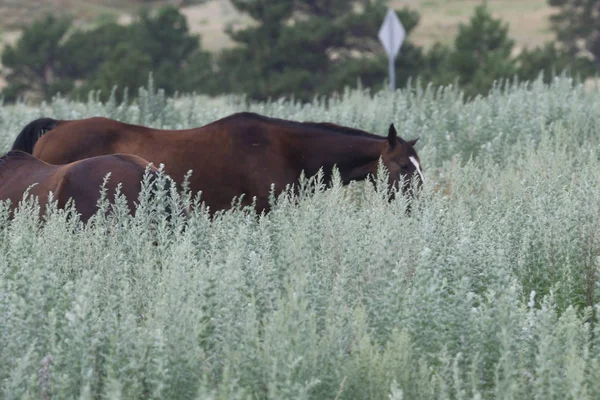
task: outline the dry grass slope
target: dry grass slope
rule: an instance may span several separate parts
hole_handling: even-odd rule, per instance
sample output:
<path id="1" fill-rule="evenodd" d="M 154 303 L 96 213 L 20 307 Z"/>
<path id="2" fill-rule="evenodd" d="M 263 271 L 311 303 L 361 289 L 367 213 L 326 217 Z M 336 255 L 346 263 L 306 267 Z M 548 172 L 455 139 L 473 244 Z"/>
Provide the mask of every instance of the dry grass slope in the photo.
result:
<path id="1" fill-rule="evenodd" d="M 118 18 L 122 23 L 127 23 L 140 5 L 144 4 L 144 0 L 2 0 L 0 4 L 0 13 L 3 17 L 0 21 L 0 52 L 5 43 L 14 43 L 19 37 L 19 27 L 32 21 L 50 11 L 67 10 L 82 24 L 89 23 L 102 18 Z M 459 24 L 467 22 L 481 0 L 390 0 L 390 5 L 396 8 L 408 7 L 418 10 L 421 15 L 420 24 L 412 34 L 411 40 L 420 45 L 428 47 L 439 41 L 450 45 L 458 31 Z M 517 52 L 526 47 L 531 48 L 553 39 L 548 18 L 554 11 L 545 0 L 497 0 L 487 2 L 495 15 L 509 23 L 510 35 L 516 42 L 515 51 Z M 234 45 L 224 31 L 226 26 L 241 27 L 251 22 L 251 18 L 239 14 L 228 0 L 210 0 L 204 4 L 185 7 L 181 10 L 187 16 L 191 31 L 202 35 L 202 46 L 211 52 Z M 168 1 L 152 3 L 160 6 Z M 0 88 L 4 84 L 0 76 Z"/>
<path id="2" fill-rule="evenodd" d="M 49 12 L 64 14 L 65 10 L 79 20 L 84 21 L 88 21 L 93 20 L 102 16 L 117 16 L 123 12 L 127 13 L 133 10 L 143 2 L 140 0 L 129 0 L 125 1 L 113 0 L 4 0 L 0 2 L 0 14 L 3 18 L 0 22 L 0 29 L 4 31 L 10 31 L 17 30 Z"/>
<path id="3" fill-rule="evenodd" d="M 26 24 L 49 11 L 67 10 L 82 22 L 90 22 L 103 17 L 120 17 L 122 21 L 127 21 L 136 8 L 145 3 L 141 0 L 5 0 L 0 3 L 0 30 L 6 32 L 17 30 L 22 24 Z M 458 30 L 458 24 L 467 21 L 480 0 L 390 0 L 390 5 L 396 8 L 407 6 L 417 10 L 421 13 L 421 21 L 412 38 L 418 44 L 429 46 L 437 41 L 450 43 Z M 487 2 L 496 16 L 500 17 L 509 23 L 511 36 L 516 40 L 518 47 L 533 47 L 553 38 L 549 28 L 548 18 L 554 11 L 547 4 L 546 0 L 496 0 Z M 208 49 L 215 50 L 231 45 L 231 41 L 223 31 L 228 24 L 240 25 L 247 24 L 250 20 L 236 12 L 228 0 L 210 0 L 205 5 L 190 6 L 182 9 L 188 18 L 192 31 L 202 34 L 203 42 Z M 10 40 L 15 35 L 4 35 Z M 159 4 L 168 2 L 154 2 Z"/>
<path id="4" fill-rule="evenodd" d="M 419 44 L 429 46 L 438 41 L 450 44 L 458 31 L 458 23 L 467 23 L 476 6 L 483 2 L 479 0 L 391 0 L 391 4 L 396 8 L 407 6 L 418 10 L 421 15 L 421 21 L 414 33 L 413 39 Z M 547 0 L 495 0 L 487 2 L 495 17 L 500 18 L 509 23 L 510 36 L 515 40 L 517 48 L 527 47 L 532 48 L 554 38 L 550 30 L 549 17 L 556 10 L 547 5 Z"/>

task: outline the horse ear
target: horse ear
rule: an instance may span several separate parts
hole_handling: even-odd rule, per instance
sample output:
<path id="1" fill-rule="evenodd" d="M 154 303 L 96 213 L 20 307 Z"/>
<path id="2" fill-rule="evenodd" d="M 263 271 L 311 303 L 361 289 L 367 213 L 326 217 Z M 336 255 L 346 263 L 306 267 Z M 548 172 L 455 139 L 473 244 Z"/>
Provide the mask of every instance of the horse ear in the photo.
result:
<path id="1" fill-rule="evenodd" d="M 388 139 L 387 137 L 390 146 L 393 148 L 396 146 L 397 142 L 397 132 L 393 123 L 391 123 L 389 128 L 388 135 Z"/>
<path id="2" fill-rule="evenodd" d="M 411 146 L 414 146 L 417 142 L 419 139 L 419 137 L 418 137 L 415 139 L 407 141 Z"/>

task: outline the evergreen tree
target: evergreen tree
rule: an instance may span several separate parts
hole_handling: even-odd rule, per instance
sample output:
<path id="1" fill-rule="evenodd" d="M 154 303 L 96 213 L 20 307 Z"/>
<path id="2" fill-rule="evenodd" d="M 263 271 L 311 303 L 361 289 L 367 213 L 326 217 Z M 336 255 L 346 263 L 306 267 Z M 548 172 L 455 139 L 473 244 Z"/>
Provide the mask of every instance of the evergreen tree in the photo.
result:
<path id="1" fill-rule="evenodd" d="M 208 53 L 201 50 L 199 36 L 191 34 L 185 17 L 175 6 L 166 6 L 159 9 L 155 14 L 146 9 L 142 10 L 136 23 L 132 25 L 132 34 L 131 39 L 132 47 L 149 58 L 150 62 L 149 68 L 142 70 L 146 72 L 143 81 L 147 80 L 148 73 L 152 71 L 156 86 L 164 89 L 167 94 L 171 94 L 181 88 L 179 85 L 185 69 L 188 67 L 190 59 L 195 52 L 197 56 L 211 57 Z"/>
<path id="2" fill-rule="evenodd" d="M 111 59 L 113 53 L 119 44 L 131 37 L 131 27 L 120 25 L 115 22 L 105 22 L 91 29 L 73 32 L 64 42 L 60 47 L 60 51 L 64 59 L 69 61 L 62 66 L 67 76 L 75 80 L 84 80 L 97 73 L 105 61 Z"/>
<path id="3" fill-rule="evenodd" d="M 436 42 L 425 56 L 423 62 L 420 75 L 423 84 L 431 83 L 435 85 L 446 85 L 453 84 L 457 78 L 457 74 L 453 67 L 452 63 L 453 49 L 449 46 Z"/>
<path id="4" fill-rule="evenodd" d="M 504 24 L 501 20 L 493 18 L 486 4 L 475 7 L 475 12 L 471 19 L 469 24 L 460 24 L 458 34 L 455 40 L 455 49 L 450 58 L 450 66 L 456 72 L 460 84 L 468 97 L 480 94 L 485 94 L 492 86 L 495 79 L 510 78 L 516 73 L 516 61 L 510 57 L 515 42 L 508 35 L 508 24 Z"/>
<path id="5" fill-rule="evenodd" d="M 548 0 L 549 5 L 560 8 L 560 12 L 550 17 L 552 29 L 556 34 L 558 41 L 565 45 L 570 54 L 574 56 L 584 51 L 589 51 L 600 68 L 600 0 Z"/>
<path id="6" fill-rule="evenodd" d="M 367 86 L 381 85 L 387 77 L 387 63 L 383 49 L 377 38 L 377 33 L 387 10 L 384 2 L 379 0 L 303 0 L 274 2 L 267 0 L 249 2 L 242 0 L 233 0 L 234 5 L 239 11 L 249 14 L 258 24 L 238 31 L 229 30 L 228 34 L 240 46 L 223 52 L 219 62 L 220 72 L 225 83 L 224 91 L 245 93 L 252 98 L 262 100 L 272 97 L 293 95 L 297 99 L 308 100 L 316 94 L 328 94 L 349 85 L 356 85 L 358 78 Z M 403 45 L 397 65 L 402 73 L 398 80 L 399 84 L 416 70 L 422 59 L 421 51 L 406 41 Z M 399 16 L 408 33 L 418 23 L 418 14 L 402 9 Z"/>
<path id="7" fill-rule="evenodd" d="M 151 58 L 138 49 L 134 47 L 132 43 L 124 41 L 117 44 L 115 48 L 110 52 L 107 59 L 102 62 L 97 70 L 77 92 L 83 98 L 92 90 L 100 91 L 100 98 L 106 100 L 110 94 L 115 85 L 121 88 L 129 87 L 131 93 L 135 93 L 135 89 L 146 85 L 152 64 Z M 121 100 L 122 91 L 116 94 L 118 100 Z"/>
<path id="8" fill-rule="evenodd" d="M 566 49 L 562 49 L 549 42 L 543 46 L 530 50 L 525 50 L 517 57 L 518 69 L 518 75 L 521 80 L 536 80 L 541 72 L 542 73 L 544 82 L 549 83 L 554 76 L 565 72 L 583 79 L 593 76 L 596 68 L 593 62 L 586 58 L 571 55 Z"/>
<path id="9" fill-rule="evenodd" d="M 121 88 L 128 87 L 135 90 L 147 82 L 148 76 L 152 71 L 157 86 L 163 88 L 168 95 L 178 91 L 204 90 L 215 85 L 209 77 L 213 72 L 211 55 L 200 48 L 199 37 L 191 34 L 185 18 L 175 7 L 165 6 L 154 12 L 144 10 L 128 27 L 112 22 L 106 22 L 86 30 L 73 30 L 70 20 L 50 16 L 26 28 L 21 39 L 14 47 L 7 46 L 2 55 L 2 62 L 8 70 L 6 77 L 9 84 L 2 93 L 7 101 L 11 101 L 25 93 L 36 93 L 47 99 L 58 91 L 76 96 L 86 96 L 90 89 L 100 90 L 105 99 L 116 84 Z"/>
<path id="10" fill-rule="evenodd" d="M 89 46 L 98 45 L 101 41 L 104 51 L 99 51 L 89 57 L 82 53 L 81 58 L 93 64 L 95 57 L 102 57 L 97 61 L 96 68 L 88 68 L 88 80 L 77 92 L 82 95 L 91 90 L 100 90 L 102 99 L 108 96 L 114 86 L 127 87 L 134 90 L 146 84 L 149 75 L 152 71 L 154 83 L 169 95 L 177 91 L 185 91 L 203 89 L 197 80 L 192 79 L 195 72 L 192 68 L 204 68 L 197 73 L 205 78 L 208 69 L 210 73 L 211 55 L 201 49 L 199 36 L 191 34 L 185 17 L 175 6 L 165 6 L 153 11 L 148 8 L 143 8 L 136 19 L 128 27 L 116 27 L 112 24 L 105 25 L 102 29 L 96 29 L 88 34 L 86 42 Z M 188 87 L 190 82 L 197 86 Z M 86 45 L 79 48 L 85 49 Z"/>
<path id="11" fill-rule="evenodd" d="M 7 45 L 2 54 L 2 63 L 9 71 L 4 75 L 8 84 L 2 93 L 7 101 L 11 101 L 26 93 L 32 94 L 36 97 L 49 98 L 58 91 L 67 92 L 73 87 L 72 81 L 65 76 L 63 66 L 68 64 L 60 48 L 60 43 L 72 26 L 70 18 L 58 18 L 52 15 L 47 15 L 46 17 L 24 29 L 21 37 L 15 45 Z"/>

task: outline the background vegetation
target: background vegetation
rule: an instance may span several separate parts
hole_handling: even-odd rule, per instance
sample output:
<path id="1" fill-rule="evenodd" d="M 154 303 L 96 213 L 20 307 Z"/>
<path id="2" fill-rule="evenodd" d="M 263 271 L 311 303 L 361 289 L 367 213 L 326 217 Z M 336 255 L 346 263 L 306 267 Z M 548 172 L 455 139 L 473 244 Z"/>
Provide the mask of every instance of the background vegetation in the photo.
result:
<path id="1" fill-rule="evenodd" d="M 356 185 L 324 191 L 318 181 L 304 182 L 317 189 L 315 195 L 280 196 L 269 215 L 258 219 L 247 210 L 229 210 L 211 222 L 200 207 L 187 222 L 179 218 L 167 222 L 164 211 L 167 201 L 173 209 L 193 199 L 173 193 L 151 198 L 145 189 L 136 218 L 127 215 L 121 202 L 109 217 L 99 217 L 85 227 L 62 211 L 48 209 L 44 224 L 37 220 L 35 203 L 25 203 L 14 221 L 7 221 L 7 205 L 0 205 L 0 388 L 3 398 L 180 398 L 493 399 L 600 398 L 600 331 L 598 320 L 600 289 L 600 135 L 600 93 L 554 71 L 589 76 L 597 71 L 595 2 L 551 1 L 563 12 L 550 21 L 559 41 L 518 52 L 505 23 L 491 15 L 490 8 L 479 6 L 451 40 L 423 45 L 407 40 L 397 61 L 399 92 L 381 91 L 386 64 L 376 36 L 386 4 L 366 0 L 351 14 L 344 0 L 289 2 L 232 2 L 238 11 L 255 21 L 229 31 L 232 46 L 210 53 L 192 33 L 179 5 L 146 9 L 127 25 L 110 15 L 83 27 L 74 19 L 49 15 L 29 24 L 18 41 L 2 50 L 2 61 L 8 84 L 0 111 L 0 149 L 7 151 L 23 125 L 40 116 L 74 119 L 97 115 L 173 130 L 202 125 L 236 111 L 248 110 L 282 118 L 328 121 L 384 134 L 392 121 L 404 138 L 420 137 L 417 148 L 424 168 L 425 190 L 406 216 L 406 199 L 384 202 L 381 186 Z M 399 9 L 400 18 L 411 33 L 419 29 L 419 15 L 412 9 Z M 18 101 L 23 97 L 44 100 L 34 106 Z M 295 100 L 267 99 L 293 95 Z"/>
<path id="2" fill-rule="evenodd" d="M 265 219 L 234 209 L 211 222 L 201 210 L 188 221 L 165 222 L 162 202 L 142 196 L 140 213 L 132 219 L 118 206 L 113 215 L 84 227 L 51 209 L 46 224 L 38 225 L 32 205 L 25 206 L 14 221 L 7 222 L 5 208 L 0 208 L 0 389 L 4 398 L 266 398 L 349 399 L 562 398 L 595 399 L 599 397 L 600 333 L 597 322 L 599 300 L 600 177 L 599 90 L 587 91 L 564 77 L 547 86 L 540 78 L 532 84 L 494 88 L 487 98 L 464 103 L 457 88 L 380 92 L 348 91 L 342 96 L 304 104 L 282 101 L 246 105 L 242 97 L 168 97 L 153 88 L 138 91 L 136 103 L 102 102 L 92 95 L 86 103 L 57 98 L 35 107 L 20 104 L 0 107 L 0 146 L 6 150 L 23 125 L 40 115 L 74 119 L 97 114 L 163 128 L 198 126 L 242 108 L 292 119 L 331 121 L 383 134 L 393 121 L 404 138 L 421 137 L 418 146 L 425 172 L 425 190 L 407 217 L 403 198 L 388 204 L 370 185 L 320 190 L 313 196 L 301 195 L 297 206 L 283 196 Z"/>
<path id="3" fill-rule="evenodd" d="M 90 89 L 99 89 L 106 100 L 114 85 L 136 91 L 152 72 L 156 83 L 170 95 L 176 92 L 192 92 L 214 95 L 229 93 L 244 94 L 255 101 L 286 96 L 308 102 L 316 96 L 342 92 L 347 87 L 365 87 L 376 91 L 384 88 L 387 77 L 386 57 L 376 36 L 388 6 L 385 0 L 304 0 L 284 2 L 230 0 L 237 14 L 245 17 L 245 23 L 225 29 L 229 44 L 214 51 L 207 51 L 201 43 L 212 43 L 214 35 L 203 37 L 192 33 L 182 3 L 176 5 L 148 2 L 128 24 L 123 24 L 118 15 L 104 14 L 103 18 L 82 26 L 70 17 L 47 15 L 26 26 L 19 40 L 5 47 L 1 56 L 7 86 L 2 91 L 5 101 L 12 101 L 24 96 L 31 99 L 49 99 L 58 92 L 76 99 L 85 96 Z M 542 72 L 545 82 L 550 82 L 554 73 L 568 72 L 582 80 L 597 73 L 595 23 L 591 9 L 598 6 L 598 1 L 590 1 L 584 6 L 568 1 L 548 0 L 559 13 L 547 16 L 557 40 L 524 47 L 515 45 L 515 40 L 509 36 L 509 25 L 493 15 L 485 2 L 471 11 L 470 20 L 460 24 L 455 35 L 423 46 L 414 42 L 412 33 L 420 26 L 420 13 L 406 6 L 396 11 L 409 34 L 396 63 L 397 86 L 405 87 L 411 78 L 440 85 L 459 82 L 468 98 L 487 94 L 495 80 L 516 78 L 523 81 L 534 79 Z M 461 14 L 471 9 L 457 0 L 454 12 Z"/>

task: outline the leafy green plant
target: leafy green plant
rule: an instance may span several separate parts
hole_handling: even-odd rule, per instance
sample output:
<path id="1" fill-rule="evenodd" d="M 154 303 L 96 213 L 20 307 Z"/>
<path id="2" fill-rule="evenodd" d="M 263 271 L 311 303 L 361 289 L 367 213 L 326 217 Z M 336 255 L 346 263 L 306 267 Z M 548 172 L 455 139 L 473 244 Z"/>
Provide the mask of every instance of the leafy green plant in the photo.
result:
<path id="1" fill-rule="evenodd" d="M 284 100 L 246 104 L 243 98 L 168 97 L 150 86 L 136 102 L 102 102 L 94 95 L 81 104 L 59 97 L 34 108 L 21 104 L 0 107 L 0 145 L 7 149 L 23 124 L 40 115 L 71 119 L 100 114 L 167 128 L 198 126 L 243 108 L 291 119 L 331 121 L 383 134 L 392 121 L 404 138 L 421 137 L 418 144 L 426 179 L 422 192 L 406 215 L 407 199 L 402 197 L 390 203 L 371 185 L 334 186 L 326 191 L 317 177 L 306 181 L 297 199 L 285 193 L 273 200 L 273 212 L 260 219 L 247 210 L 230 210 L 212 220 L 198 207 L 187 220 L 165 218 L 165 205 L 195 200 L 169 192 L 152 197 L 153 188 L 144 183 L 137 216 L 129 217 L 118 200 L 109 216 L 99 216 L 88 226 L 51 206 L 40 224 L 35 202 L 25 202 L 13 221 L 7 220 L 6 206 L 0 202 L 0 389 L 4 398 L 40 398 L 103 397 L 116 398 L 375 398 L 563 398 L 594 399 L 600 396 L 597 372 L 600 365 L 598 310 L 600 199 L 599 114 L 600 94 L 559 76 L 550 83 L 511 84 L 496 86 L 489 97 L 464 104 L 457 88 L 402 90 L 371 95 L 359 89 L 304 105 Z"/>

